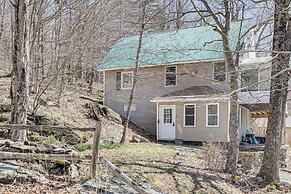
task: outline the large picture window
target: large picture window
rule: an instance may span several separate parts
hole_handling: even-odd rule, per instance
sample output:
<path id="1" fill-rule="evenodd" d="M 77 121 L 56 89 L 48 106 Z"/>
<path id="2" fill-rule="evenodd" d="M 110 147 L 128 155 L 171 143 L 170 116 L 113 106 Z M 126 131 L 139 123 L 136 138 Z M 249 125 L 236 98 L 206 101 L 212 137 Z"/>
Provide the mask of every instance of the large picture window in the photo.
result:
<path id="1" fill-rule="evenodd" d="M 177 84 L 176 75 L 176 66 L 168 66 L 170 67 L 165 67 L 165 86 L 175 86 Z"/>
<path id="2" fill-rule="evenodd" d="M 213 74 L 214 72 L 214 76 L 213 76 L 215 81 L 221 82 L 225 82 L 226 80 L 226 64 L 224 63 L 216 63 L 215 65 L 214 63 L 213 69 L 214 67 Z"/>
<path id="3" fill-rule="evenodd" d="M 196 125 L 196 105 L 194 104 L 185 104 L 184 107 L 184 126 L 187 127 L 195 127 Z"/>
<path id="4" fill-rule="evenodd" d="M 133 80 L 133 72 L 121 72 L 121 88 L 124 89 L 128 89 L 132 88 Z"/>
<path id="5" fill-rule="evenodd" d="M 207 113 L 206 118 L 207 116 L 206 122 L 206 126 L 209 127 L 218 127 L 219 125 L 219 104 L 215 103 L 210 103 L 212 104 L 207 104 L 206 109 L 206 115 Z"/>

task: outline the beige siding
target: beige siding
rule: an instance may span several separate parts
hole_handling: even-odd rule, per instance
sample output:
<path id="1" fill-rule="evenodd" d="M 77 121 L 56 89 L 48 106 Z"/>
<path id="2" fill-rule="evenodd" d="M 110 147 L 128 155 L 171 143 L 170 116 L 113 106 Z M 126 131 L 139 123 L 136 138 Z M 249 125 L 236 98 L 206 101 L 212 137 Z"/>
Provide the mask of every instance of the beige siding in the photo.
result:
<path id="1" fill-rule="evenodd" d="M 136 111 L 131 113 L 131 120 L 139 125 L 143 127 L 153 134 L 157 133 L 156 132 L 156 104 L 150 102 L 153 98 L 165 95 L 169 93 L 191 87 L 196 85 L 212 85 L 213 71 L 213 63 L 201 63 L 199 64 L 177 65 L 177 86 L 166 87 L 164 86 L 165 78 L 165 66 L 159 66 L 144 68 L 140 68 L 139 72 L 140 72 L 141 77 L 138 81 L 133 103 L 136 104 Z M 125 112 L 123 106 L 127 103 L 130 90 L 116 90 L 116 74 L 117 70 L 113 70 L 105 72 L 105 104 L 124 116 Z"/>
<path id="2" fill-rule="evenodd" d="M 193 104 L 196 104 L 196 127 L 184 127 L 184 103 L 159 103 L 159 105 L 176 105 L 176 138 L 185 141 L 190 141 L 221 142 L 225 142 L 229 141 L 228 128 L 228 121 L 229 115 L 228 108 L 228 102 L 219 102 L 219 127 L 206 127 L 206 106 L 207 102 L 193 102 Z M 208 103 L 213 103 L 212 101 Z M 190 103 L 185 103 L 188 104 Z"/>
<path id="3" fill-rule="evenodd" d="M 251 127 L 250 124 L 251 126 L 251 117 L 250 112 L 249 110 L 245 108 L 241 108 L 241 112 L 242 116 L 241 114 L 242 124 L 241 129 L 239 135 L 241 139 L 242 135 L 244 135 L 247 129 Z"/>

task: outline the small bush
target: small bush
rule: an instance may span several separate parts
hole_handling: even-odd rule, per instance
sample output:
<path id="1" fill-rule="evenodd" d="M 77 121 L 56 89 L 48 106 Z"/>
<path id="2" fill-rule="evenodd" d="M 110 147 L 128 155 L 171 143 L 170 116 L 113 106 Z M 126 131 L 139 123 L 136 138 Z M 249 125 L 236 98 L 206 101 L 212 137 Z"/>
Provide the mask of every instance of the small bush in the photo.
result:
<path id="1" fill-rule="evenodd" d="M 80 143 L 75 145 L 75 149 L 76 149 L 80 152 L 81 152 L 91 149 L 92 145 L 88 143 Z"/>
<path id="2" fill-rule="evenodd" d="M 88 132 L 84 132 L 82 135 L 82 142 L 86 142 L 94 135 L 92 133 Z"/>
<path id="3" fill-rule="evenodd" d="M 8 121 L 9 119 L 7 116 L 3 115 L 0 114 L 0 123 Z"/>
<path id="4" fill-rule="evenodd" d="M 216 170 L 223 170 L 225 167 L 226 158 L 226 154 L 224 150 L 222 145 L 218 143 L 206 143 L 208 144 L 204 144 L 202 148 L 202 156 L 205 163 L 205 167 L 209 169 Z"/>
<path id="5" fill-rule="evenodd" d="M 108 140 L 104 140 L 100 146 L 101 149 L 112 149 L 119 148 L 121 145 L 118 143 L 116 143 L 112 141 Z"/>
<path id="6" fill-rule="evenodd" d="M 50 135 L 46 137 L 47 136 L 42 136 L 37 133 L 33 133 L 31 136 L 33 140 L 37 141 L 41 144 L 54 144 L 58 142 L 58 141 L 54 135 Z"/>

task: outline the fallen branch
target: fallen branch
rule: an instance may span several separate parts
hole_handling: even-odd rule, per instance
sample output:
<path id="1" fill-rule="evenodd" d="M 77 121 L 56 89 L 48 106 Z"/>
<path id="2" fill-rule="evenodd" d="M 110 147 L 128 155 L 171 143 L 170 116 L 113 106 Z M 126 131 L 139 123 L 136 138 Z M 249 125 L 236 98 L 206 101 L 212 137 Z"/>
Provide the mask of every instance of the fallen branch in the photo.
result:
<path id="1" fill-rule="evenodd" d="M 124 173 L 122 172 L 109 161 L 102 157 L 100 157 L 100 160 L 103 165 L 117 176 L 120 178 L 134 189 L 139 193 L 145 194 L 149 193 L 141 187 L 135 182 L 131 179 Z"/>
<path id="2" fill-rule="evenodd" d="M 9 73 L 4 75 L 0 75 L 0 78 L 8 78 L 12 76 L 12 72 Z"/>
<path id="3" fill-rule="evenodd" d="M 98 103 L 102 100 L 95 99 L 88 96 L 85 96 L 81 95 L 83 96 L 78 97 L 82 99 L 88 100 L 95 103 Z"/>
<path id="4" fill-rule="evenodd" d="M 8 159 L 23 160 L 39 160 L 48 161 L 67 160 L 73 161 L 76 160 L 90 160 L 92 156 L 88 155 L 79 155 L 61 154 L 48 154 L 30 153 L 26 153 L 8 152 L 2 152 L 1 150 L 0 155 L 0 160 Z"/>
<path id="5" fill-rule="evenodd" d="M 32 126 L 30 125 L 24 125 L 12 124 L 8 124 L 6 125 L 0 125 L 0 129 L 18 130 L 26 130 L 38 132 L 41 131 L 68 131 L 72 130 L 73 131 L 77 130 L 80 131 L 95 131 L 95 127 L 88 128 L 84 128 L 68 127 L 55 126 L 39 125 Z"/>

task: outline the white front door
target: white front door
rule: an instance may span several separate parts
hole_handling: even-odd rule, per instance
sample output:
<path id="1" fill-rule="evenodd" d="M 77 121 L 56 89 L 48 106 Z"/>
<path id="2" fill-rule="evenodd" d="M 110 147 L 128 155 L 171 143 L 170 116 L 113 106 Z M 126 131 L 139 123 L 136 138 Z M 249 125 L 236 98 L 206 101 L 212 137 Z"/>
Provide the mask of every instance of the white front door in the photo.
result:
<path id="1" fill-rule="evenodd" d="M 174 105 L 163 105 L 159 107 L 159 139 L 164 140 L 174 140 L 175 138 L 175 129 L 176 121 L 175 123 L 176 114 L 176 110 Z"/>

